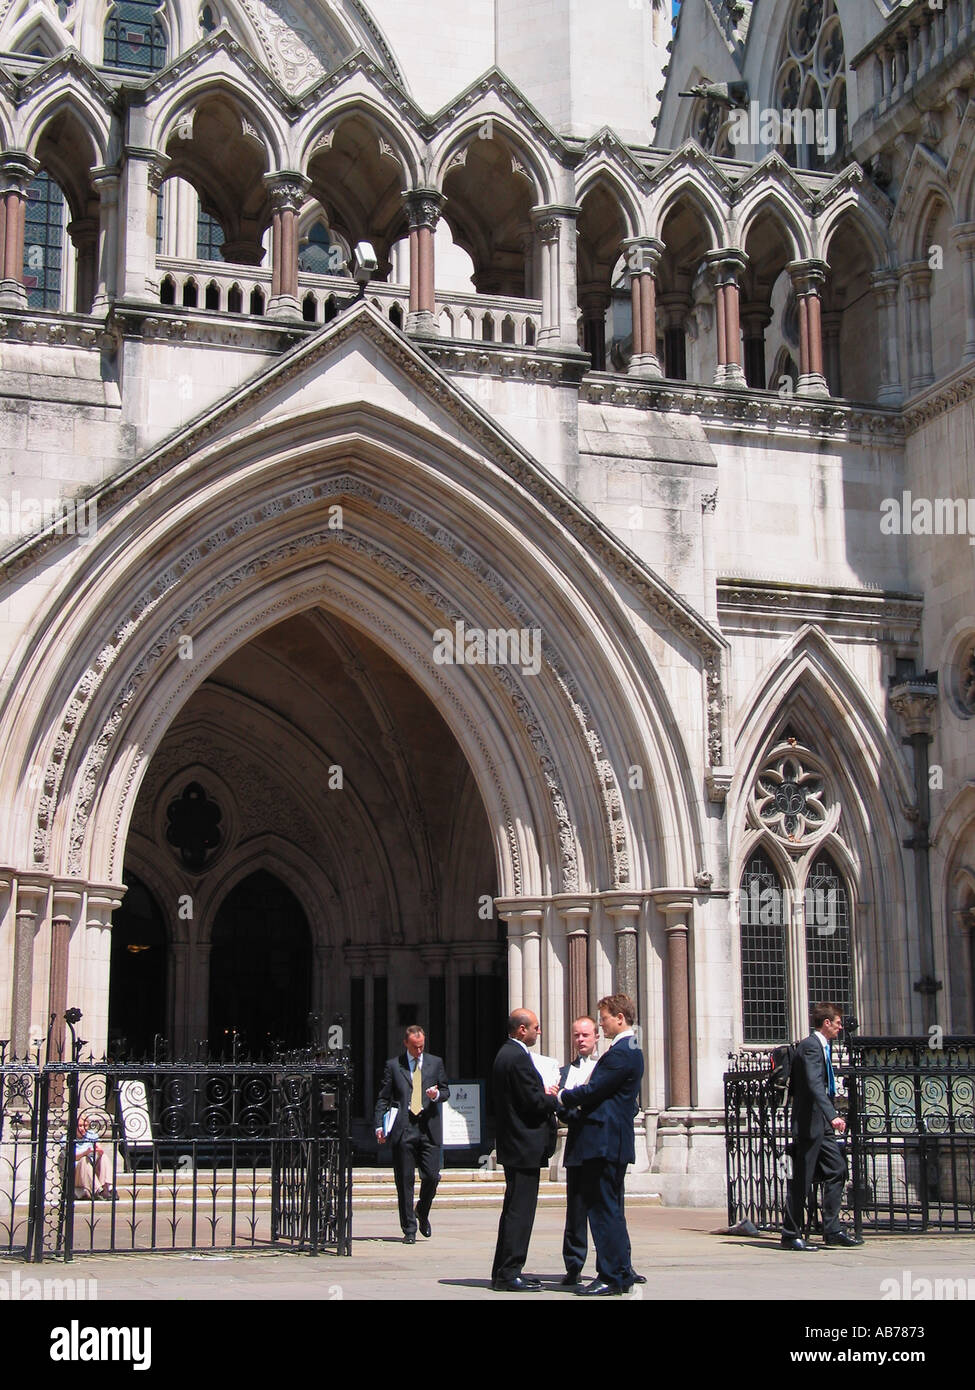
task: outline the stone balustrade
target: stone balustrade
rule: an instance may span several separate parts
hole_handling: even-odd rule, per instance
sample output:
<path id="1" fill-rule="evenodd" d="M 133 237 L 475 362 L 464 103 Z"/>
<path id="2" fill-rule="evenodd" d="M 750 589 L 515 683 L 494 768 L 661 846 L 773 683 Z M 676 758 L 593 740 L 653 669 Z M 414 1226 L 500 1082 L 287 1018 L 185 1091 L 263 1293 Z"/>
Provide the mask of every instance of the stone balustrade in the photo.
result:
<path id="1" fill-rule="evenodd" d="M 156 263 L 160 284 L 160 303 L 202 312 L 264 316 L 273 290 L 271 269 L 217 262 L 158 257 Z M 536 344 L 541 322 L 542 301 L 458 292 L 437 293 L 437 322 L 440 338 L 503 343 L 530 348 Z M 298 296 L 304 322 L 321 324 L 357 295 L 355 283 L 347 277 L 298 272 Z M 409 287 L 378 282 L 368 285 L 368 297 L 397 327 L 404 327 L 409 309 Z"/>

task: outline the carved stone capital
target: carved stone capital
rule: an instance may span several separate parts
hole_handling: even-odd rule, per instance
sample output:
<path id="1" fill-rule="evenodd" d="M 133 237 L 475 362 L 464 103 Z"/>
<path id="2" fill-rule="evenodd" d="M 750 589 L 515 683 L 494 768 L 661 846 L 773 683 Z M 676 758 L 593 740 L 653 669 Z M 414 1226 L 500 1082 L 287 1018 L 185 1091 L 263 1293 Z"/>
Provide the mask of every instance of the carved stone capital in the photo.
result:
<path id="1" fill-rule="evenodd" d="M 828 272 L 828 266 L 825 262 L 814 259 L 791 262 L 787 266 L 795 292 L 799 295 L 819 294 L 824 283 Z"/>
<path id="2" fill-rule="evenodd" d="M 938 690 L 936 681 L 918 678 L 901 682 L 890 688 L 890 704 L 904 722 L 909 735 L 930 735 L 933 716 L 938 700 Z"/>
<path id="3" fill-rule="evenodd" d="M 403 195 L 406 206 L 407 220 L 411 231 L 424 227 L 435 231 L 441 211 L 446 199 L 438 190 L 430 188 L 418 188 L 404 191 Z"/>
<path id="4" fill-rule="evenodd" d="M 298 212 L 305 200 L 310 181 L 302 175 L 293 171 L 284 171 L 264 176 L 264 180 L 274 212 Z"/>

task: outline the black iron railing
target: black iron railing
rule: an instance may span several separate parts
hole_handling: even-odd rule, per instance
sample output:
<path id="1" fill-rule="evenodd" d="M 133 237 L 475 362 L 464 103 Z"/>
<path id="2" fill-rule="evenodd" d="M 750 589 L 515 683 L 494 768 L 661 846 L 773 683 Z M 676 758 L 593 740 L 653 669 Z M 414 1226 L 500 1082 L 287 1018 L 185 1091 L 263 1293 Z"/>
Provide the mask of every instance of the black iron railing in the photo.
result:
<path id="1" fill-rule="evenodd" d="M 7 1059 L 0 1048 L 0 1252 L 34 1260 L 95 1252 L 287 1247 L 312 1253 L 351 1254 L 351 1065 L 345 1055 L 212 1063 L 84 1061 L 41 1063 L 38 1055 L 22 1062 Z"/>
<path id="2" fill-rule="evenodd" d="M 848 1128 L 843 1144 L 851 1171 L 840 1214 L 860 1232 L 869 1231 L 948 1233 L 975 1231 L 975 1038 L 945 1038 L 937 1049 L 925 1039 L 853 1036 L 840 1051 L 834 1043 L 834 1067 L 838 1084 L 837 1108 L 847 1116 Z M 762 1231 L 781 1227 L 791 1160 L 791 1110 L 774 1105 L 768 1052 L 749 1052 L 734 1056 L 724 1078 L 729 1227 L 748 1221 Z"/>

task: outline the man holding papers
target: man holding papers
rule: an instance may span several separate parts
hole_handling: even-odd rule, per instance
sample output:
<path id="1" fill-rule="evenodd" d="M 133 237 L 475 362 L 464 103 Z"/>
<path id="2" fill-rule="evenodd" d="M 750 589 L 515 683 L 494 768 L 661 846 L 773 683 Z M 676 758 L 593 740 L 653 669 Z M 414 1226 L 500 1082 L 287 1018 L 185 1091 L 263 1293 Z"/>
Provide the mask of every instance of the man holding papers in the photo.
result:
<path id="1" fill-rule="evenodd" d="M 442 1102 L 450 1096 L 443 1060 L 425 1052 L 425 1036 L 422 1028 L 415 1024 L 406 1029 L 404 1053 L 387 1061 L 374 1117 L 378 1144 L 391 1143 L 400 1222 L 406 1244 L 415 1244 L 417 1227 L 425 1238 L 433 1235 L 428 1215 L 439 1182 L 442 1144 Z M 419 1200 L 414 1211 L 415 1172 L 419 1168 L 421 1180 Z"/>

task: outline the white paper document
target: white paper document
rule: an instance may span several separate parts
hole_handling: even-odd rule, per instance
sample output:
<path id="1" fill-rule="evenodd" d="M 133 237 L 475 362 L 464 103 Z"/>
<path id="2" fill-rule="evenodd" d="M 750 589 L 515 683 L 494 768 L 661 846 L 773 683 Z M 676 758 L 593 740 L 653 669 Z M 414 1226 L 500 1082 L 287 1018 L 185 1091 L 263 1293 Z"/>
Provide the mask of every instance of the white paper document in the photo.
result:
<path id="1" fill-rule="evenodd" d="M 399 1107 L 393 1106 L 384 1114 L 382 1124 L 384 1137 L 388 1137 L 395 1123 L 398 1113 Z"/>
<path id="2" fill-rule="evenodd" d="M 546 1088 L 552 1085 L 557 1085 L 559 1080 L 560 1063 L 553 1057 L 531 1053 L 531 1060 L 541 1076 L 543 1084 Z"/>

